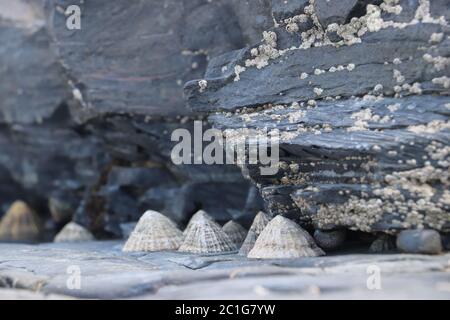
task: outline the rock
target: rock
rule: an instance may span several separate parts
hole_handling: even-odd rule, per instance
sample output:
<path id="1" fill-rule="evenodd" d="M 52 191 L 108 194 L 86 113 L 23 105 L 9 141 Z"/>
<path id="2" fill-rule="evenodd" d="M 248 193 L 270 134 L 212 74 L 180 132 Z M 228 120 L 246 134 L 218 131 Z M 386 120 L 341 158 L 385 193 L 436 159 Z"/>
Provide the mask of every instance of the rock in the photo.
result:
<path id="1" fill-rule="evenodd" d="M 358 0 L 314 0 L 314 6 L 315 12 L 320 23 L 326 29 L 329 25 L 333 23 L 342 24 L 349 20 L 350 14 L 358 3 Z"/>
<path id="2" fill-rule="evenodd" d="M 120 251 L 123 242 L 112 241 L 99 241 L 87 243 L 52 243 L 37 245 L 0 244 L 0 262 L 2 266 L 0 273 L 0 282 L 4 287 L 0 293 L 1 298 L 17 297 L 21 298 L 32 297 L 37 298 L 66 296 L 87 299 L 121 299 L 125 298 L 148 299 L 190 298 L 209 299 L 263 299 L 337 299 L 397 299 L 448 299 L 450 295 L 447 289 L 449 254 L 433 256 L 393 254 L 387 255 L 350 254 L 333 256 L 277 260 L 252 260 L 233 254 L 203 257 L 198 255 L 173 252 L 157 252 L 145 254 L 125 254 Z M 366 290 L 367 268 L 374 265 L 379 266 L 383 273 L 382 290 Z M 66 286 L 68 266 L 79 266 L 82 276 L 81 289 L 72 290 Z"/>
<path id="3" fill-rule="evenodd" d="M 238 19 L 235 13 L 240 4 L 231 5 L 228 1 L 210 3 L 202 0 L 162 3 L 125 4 L 117 0 L 105 4 L 81 3 L 82 30 L 67 30 L 64 8 L 74 3 L 65 0 L 27 1 L 21 0 L 12 5 L 0 3 L 0 38 L 9 45 L 0 49 L 1 78 L 8 79 L 7 85 L 0 88 L 0 147 L 4 154 L 0 158 L 0 179 L 10 185 L 6 191 L 0 186 L 0 207 L 6 207 L 19 197 L 38 207 L 42 219 L 48 219 L 50 211 L 56 226 L 47 237 L 72 218 L 102 238 L 121 237 L 120 224 L 137 220 L 146 209 L 160 210 L 181 224 L 185 223 L 195 211 L 202 207 L 206 208 L 223 223 L 231 218 L 228 209 L 243 211 L 249 183 L 242 178 L 238 169 L 230 166 L 207 167 L 175 166 L 171 164 L 170 153 L 175 142 L 171 141 L 171 131 L 183 127 L 192 131 L 191 121 L 202 118 L 185 108 L 182 85 L 185 81 L 203 76 L 207 60 L 212 56 L 244 46 L 241 22 L 248 24 L 250 20 Z M 268 23 L 272 23 L 271 16 L 262 10 L 259 19 L 266 14 Z M 219 196 L 210 193 L 212 186 Z M 38 82 L 33 75 L 40 75 Z M 198 198 L 192 189 L 198 190 Z M 153 201 L 155 194 L 159 201 Z M 78 205 L 72 209 L 72 202 Z"/>
<path id="4" fill-rule="evenodd" d="M 2 9 L 0 35 L 3 43 L 8 43 L 8 46 L 3 46 L 0 50 L 0 63 L 3 67 L 0 71 L 1 79 L 7 79 L 0 88 L 0 124 L 8 123 L 29 124 L 42 121 L 54 114 L 58 107 L 64 100 L 68 93 L 66 86 L 66 81 L 61 71 L 61 67 L 56 56 L 50 48 L 50 40 L 45 27 L 46 22 L 42 3 L 20 0 L 13 5 L 5 3 L 1 5 Z M 8 6 L 7 11 L 4 7 Z"/>
<path id="5" fill-rule="evenodd" d="M 207 90 L 200 94 L 197 89 L 197 81 L 187 82 L 185 89 L 188 104 L 193 110 L 205 112 L 223 110 L 232 111 L 240 108 L 270 104 L 291 104 L 295 102 L 306 102 L 317 98 L 314 88 L 322 89 L 321 98 L 336 97 L 347 98 L 369 94 L 379 84 L 384 88 L 382 92 L 390 96 L 396 93 L 394 89 L 410 94 L 419 89 L 411 87 L 415 83 L 421 83 L 422 93 L 449 93 L 447 89 L 432 80 L 444 75 L 446 66 L 435 70 L 431 57 L 427 63 L 423 57 L 426 53 L 417 50 L 422 46 L 427 46 L 433 33 L 446 32 L 439 24 L 413 24 L 401 29 L 388 27 L 377 32 L 363 34 L 359 44 L 336 47 L 329 45 L 310 48 L 306 50 L 298 49 L 287 50 L 283 55 L 275 59 L 262 60 L 268 63 L 263 68 L 249 67 L 240 76 L 240 81 L 232 81 L 235 77 L 235 73 L 226 73 L 219 77 L 205 79 L 209 82 Z M 248 65 L 251 59 L 248 58 L 251 47 L 244 52 L 236 51 L 227 56 L 226 60 L 219 63 L 222 65 Z M 445 42 L 440 42 L 439 55 L 446 56 Z M 402 61 L 401 66 L 393 63 L 395 57 Z M 266 82 L 261 79 L 277 78 L 276 81 Z M 394 78 L 394 69 L 400 72 L 398 77 Z M 302 73 L 308 74 L 308 78 L 300 79 Z M 327 57 L 318 63 L 317 56 Z M 254 92 L 260 92 L 265 94 L 258 95 L 250 94 Z M 244 94 L 236 95 L 231 92 L 241 92 Z M 220 62 L 211 61 L 212 66 Z M 282 63 L 275 63 L 282 58 Z M 409 85 L 402 88 L 403 83 Z M 429 55 L 435 54 L 430 50 Z M 289 90 L 289 94 L 282 93 Z"/>
<path id="6" fill-rule="evenodd" d="M 370 244 L 369 252 L 374 253 L 385 253 L 393 250 L 396 249 L 395 238 L 392 236 L 385 234 L 381 234 L 377 239 L 373 241 L 371 245 Z"/>
<path id="7" fill-rule="evenodd" d="M 330 231 L 324 230 L 315 230 L 314 235 L 314 239 L 319 247 L 320 247 L 325 250 L 333 250 L 337 249 L 342 246 L 342 245 L 345 241 L 346 237 L 346 230 L 344 229 L 342 230 L 334 230 Z"/>
<path id="8" fill-rule="evenodd" d="M 272 12 L 275 19 L 279 21 L 293 17 L 304 13 L 305 7 L 309 5 L 309 0 L 288 1 L 282 0 L 272 0 Z"/>
<path id="9" fill-rule="evenodd" d="M 65 224 L 71 220 L 79 204 L 78 199 L 69 193 L 55 192 L 50 197 L 48 201 L 48 206 L 54 222 L 58 224 Z"/>
<path id="10" fill-rule="evenodd" d="M 314 13 L 308 7 L 304 12 L 308 21 L 313 20 L 313 26 L 305 31 L 299 29 L 301 44 L 283 37 L 286 25 L 281 23 L 265 33 L 261 44 L 230 52 L 211 60 L 204 78 L 209 86 L 202 94 L 195 90 L 195 80 L 184 85 L 187 103 L 193 110 L 207 114 L 214 127 L 224 131 L 230 140 L 245 136 L 246 132 L 261 132 L 272 130 L 279 133 L 279 168 L 275 175 L 262 175 L 260 170 L 263 165 L 246 163 L 240 166 L 258 186 L 267 209 L 274 215 L 284 215 L 299 222 L 302 226 L 328 230 L 344 228 L 363 232 L 392 234 L 404 229 L 427 228 L 443 232 L 450 230 L 449 207 L 446 201 L 449 182 L 447 178 L 449 159 L 446 151 L 450 143 L 449 134 L 448 88 L 446 78 L 449 71 L 448 56 L 447 22 L 446 9 L 442 8 L 442 14 L 431 11 L 430 1 L 400 1 L 401 11 L 395 4 L 376 1 L 358 1 L 353 8 L 350 2 L 329 1 L 330 10 L 339 11 L 347 4 L 344 23 L 329 28 L 343 39 L 328 40 L 324 30 L 314 22 Z M 224 68 L 242 70 L 239 74 L 219 71 Z M 247 148 L 257 142 L 246 140 Z"/>
<path id="11" fill-rule="evenodd" d="M 434 230 L 403 230 L 397 237 L 397 246 L 402 252 L 409 253 L 436 254 L 441 253 L 442 249 L 441 237 L 440 237 L 439 233 Z"/>

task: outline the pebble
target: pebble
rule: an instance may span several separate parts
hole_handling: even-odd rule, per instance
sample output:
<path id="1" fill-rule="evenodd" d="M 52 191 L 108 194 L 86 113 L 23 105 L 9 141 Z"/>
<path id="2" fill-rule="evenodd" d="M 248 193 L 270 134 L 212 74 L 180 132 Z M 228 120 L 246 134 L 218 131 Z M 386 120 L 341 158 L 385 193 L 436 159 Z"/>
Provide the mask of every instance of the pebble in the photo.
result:
<path id="1" fill-rule="evenodd" d="M 318 246 L 325 250 L 333 250 L 339 248 L 344 242 L 346 238 L 346 230 L 344 229 L 329 231 L 319 230 L 319 229 L 314 232 L 314 238 Z"/>
<path id="2" fill-rule="evenodd" d="M 434 230 L 403 230 L 397 237 L 397 246 L 399 250 L 405 253 L 435 254 L 438 254 L 442 252 L 442 247 L 440 234 Z"/>

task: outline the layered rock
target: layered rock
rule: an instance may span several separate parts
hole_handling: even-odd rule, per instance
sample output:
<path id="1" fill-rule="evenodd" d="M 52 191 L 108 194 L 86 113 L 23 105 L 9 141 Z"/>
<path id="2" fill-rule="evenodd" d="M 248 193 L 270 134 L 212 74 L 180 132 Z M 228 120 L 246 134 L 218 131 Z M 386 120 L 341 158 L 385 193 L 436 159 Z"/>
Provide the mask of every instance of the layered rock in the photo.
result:
<path id="1" fill-rule="evenodd" d="M 173 143 L 170 138 L 172 131 L 179 128 L 192 129 L 191 121 L 202 117 L 184 107 L 183 82 L 202 76 L 210 57 L 239 48 L 253 41 L 255 32 L 243 31 L 241 23 L 245 20 L 236 16 L 235 11 L 239 8 L 241 15 L 253 9 L 235 2 L 211 2 L 205 0 L 129 2 L 117 0 L 108 3 L 58 0 L 27 1 L 21 0 L 12 4 L 0 0 L 0 37 L 5 45 L 0 50 L 0 77 L 7 80 L 0 89 L 0 177 L 11 185 L 0 193 L 1 206 L 6 208 L 15 198 L 24 198 L 45 217 L 50 218 L 48 201 L 57 226 L 61 228 L 71 210 L 75 221 L 87 226 L 99 236 L 120 236 L 119 223 L 138 220 L 141 212 L 149 209 L 160 210 L 182 224 L 188 221 L 190 215 L 203 208 L 221 222 L 232 219 L 251 220 L 251 212 L 243 212 L 244 207 L 253 208 L 247 197 L 250 186 L 235 167 L 176 166 L 169 160 Z M 67 30 L 65 8 L 74 4 L 80 6 L 82 14 L 81 30 Z M 55 214 L 54 203 L 65 212 Z"/>
<path id="2" fill-rule="evenodd" d="M 274 1 L 272 9 L 277 23 L 263 33 L 261 44 L 230 52 L 211 60 L 204 78 L 208 85 L 201 93 L 195 80 L 184 86 L 188 104 L 193 110 L 210 114 L 209 120 L 231 140 L 251 130 L 264 136 L 268 129 L 279 133 L 280 161 L 278 174 L 262 176 L 259 165 L 242 165 L 243 169 L 257 185 L 272 214 L 281 214 L 297 220 L 303 225 L 323 230 L 334 230 L 342 227 L 367 232 L 396 233 L 402 229 L 429 228 L 445 232 L 450 230 L 449 172 L 450 130 L 450 82 L 449 9 L 446 1 L 328 1 Z"/>

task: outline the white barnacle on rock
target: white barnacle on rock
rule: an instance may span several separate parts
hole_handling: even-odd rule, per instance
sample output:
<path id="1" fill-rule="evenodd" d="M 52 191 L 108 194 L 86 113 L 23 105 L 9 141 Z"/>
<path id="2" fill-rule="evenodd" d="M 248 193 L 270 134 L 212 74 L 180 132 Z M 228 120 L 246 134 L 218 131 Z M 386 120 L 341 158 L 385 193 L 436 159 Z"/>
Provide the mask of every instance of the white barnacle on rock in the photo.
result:
<path id="1" fill-rule="evenodd" d="M 255 50 L 251 50 L 252 59 L 248 59 L 244 62 L 246 67 L 250 67 L 254 66 L 259 69 L 263 68 L 268 65 L 270 60 L 280 57 L 284 52 L 277 49 L 277 34 L 272 31 L 263 31 L 263 43 Z"/>
<path id="2" fill-rule="evenodd" d="M 307 105 L 313 107 L 317 106 L 317 102 L 316 101 L 311 99 L 312 100 L 309 100 L 307 101 Z"/>
<path id="3" fill-rule="evenodd" d="M 299 31 L 299 27 L 297 23 L 293 22 L 292 22 L 286 25 L 286 31 L 289 33 L 294 33 Z"/>
<path id="4" fill-rule="evenodd" d="M 234 80 L 236 82 L 240 80 L 240 74 L 245 71 L 246 71 L 246 68 L 239 65 L 236 65 L 234 68 L 235 77 Z"/>
<path id="5" fill-rule="evenodd" d="M 308 76 L 308 74 L 304 72 L 300 75 L 301 80 L 302 79 L 303 80 L 307 78 Z"/>
<path id="6" fill-rule="evenodd" d="M 432 79 L 432 83 L 440 85 L 446 89 L 450 88 L 450 78 L 446 76 L 442 76 L 442 77 Z"/>
<path id="7" fill-rule="evenodd" d="M 374 92 L 375 92 L 379 93 L 383 91 L 383 85 L 379 84 L 378 84 L 374 87 Z"/>
<path id="8" fill-rule="evenodd" d="M 352 63 L 347 65 L 347 70 L 349 71 L 353 71 L 355 68 L 355 64 Z"/>
<path id="9" fill-rule="evenodd" d="M 203 93 L 206 89 L 208 85 L 208 82 L 205 80 L 203 79 L 198 81 L 199 91 L 201 93 Z"/>
<path id="10" fill-rule="evenodd" d="M 430 0 L 419 0 L 419 5 L 415 13 L 415 16 L 414 20 L 422 21 L 424 23 L 429 23 L 445 25 L 447 24 L 446 20 L 444 16 L 440 16 L 439 18 L 435 18 L 431 16 L 430 9 Z"/>
<path id="11" fill-rule="evenodd" d="M 416 94 L 421 95 L 422 93 L 422 91 L 421 84 L 416 82 L 417 83 L 415 83 L 411 86 L 409 88 L 409 92 L 413 94 Z"/>
<path id="12" fill-rule="evenodd" d="M 442 33 L 432 33 L 432 34 L 429 41 L 430 43 L 435 44 L 439 43 L 443 40 L 444 34 Z"/>
<path id="13" fill-rule="evenodd" d="M 384 0 L 384 2 L 380 4 L 380 8 L 384 11 L 388 13 L 392 13 L 398 15 L 402 12 L 402 7 L 398 4 L 399 0 Z"/>
<path id="14" fill-rule="evenodd" d="M 393 113 L 394 112 L 398 110 L 400 106 L 400 104 L 398 103 L 390 105 L 387 106 L 387 107 L 389 111 Z"/>
<path id="15" fill-rule="evenodd" d="M 394 80 L 398 83 L 403 83 L 405 80 L 405 78 L 399 70 L 395 69 L 393 69 L 393 76 Z"/>
<path id="16" fill-rule="evenodd" d="M 434 120 L 426 124 L 410 126 L 406 129 L 409 131 L 418 134 L 433 134 L 446 129 L 450 129 L 450 121 Z"/>
<path id="17" fill-rule="evenodd" d="M 438 71 L 441 71 L 445 69 L 446 67 L 450 65 L 450 58 L 439 56 L 434 57 L 430 54 L 427 53 L 423 55 L 423 59 L 427 62 L 433 64 L 435 69 Z"/>
<path id="18" fill-rule="evenodd" d="M 323 93 L 323 89 L 319 88 L 314 88 L 313 90 L 316 95 L 319 96 Z"/>

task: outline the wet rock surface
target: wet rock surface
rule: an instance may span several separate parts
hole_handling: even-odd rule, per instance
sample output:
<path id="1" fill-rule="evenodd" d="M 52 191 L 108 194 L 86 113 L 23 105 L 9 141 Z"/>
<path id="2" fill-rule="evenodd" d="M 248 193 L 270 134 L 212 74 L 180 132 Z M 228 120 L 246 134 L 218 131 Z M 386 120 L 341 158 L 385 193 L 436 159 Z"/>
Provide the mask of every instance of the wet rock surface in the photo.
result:
<path id="1" fill-rule="evenodd" d="M 298 299 L 302 298 L 323 299 L 333 298 L 342 299 L 418 298 L 423 299 L 448 299 L 450 295 L 449 270 L 449 255 L 432 256 L 414 255 L 378 255 L 356 254 L 286 260 L 274 260 L 262 261 L 252 260 L 233 254 L 214 256 L 206 256 L 177 253 L 144 253 L 126 254 L 120 252 L 124 242 L 94 242 L 81 244 L 0 245 L 0 296 L 36 299 L 47 298 L 86 298 L 191 299 Z M 377 265 L 381 271 L 381 290 L 369 290 L 366 284 L 368 276 L 367 267 Z M 67 269 L 75 267 L 81 272 L 81 289 L 68 289 L 67 284 L 69 276 Z"/>

